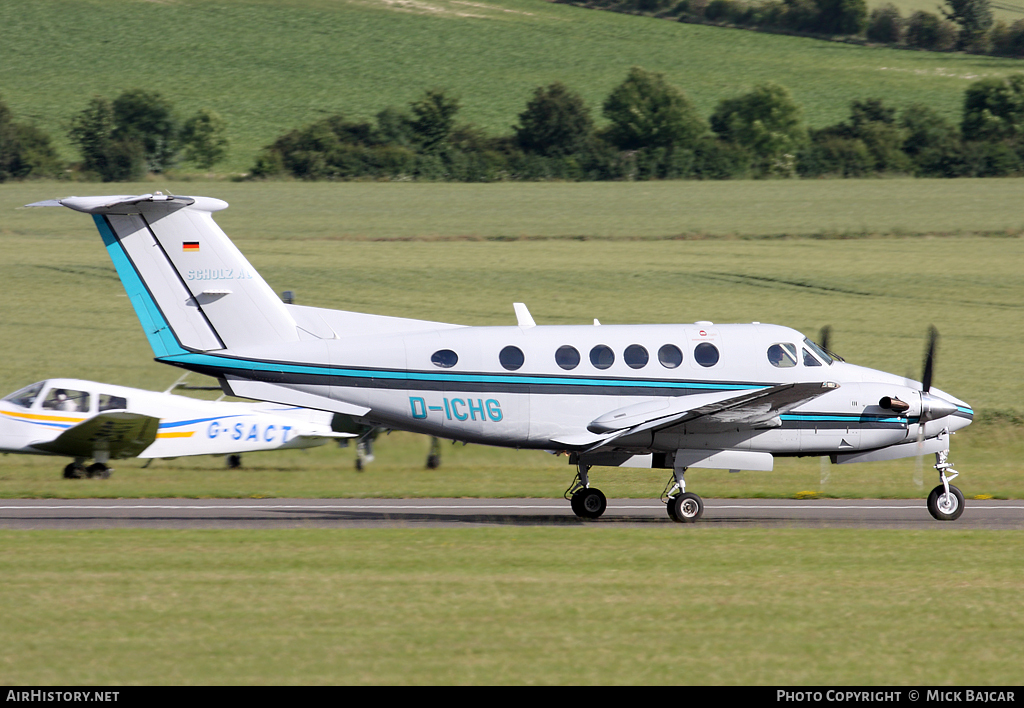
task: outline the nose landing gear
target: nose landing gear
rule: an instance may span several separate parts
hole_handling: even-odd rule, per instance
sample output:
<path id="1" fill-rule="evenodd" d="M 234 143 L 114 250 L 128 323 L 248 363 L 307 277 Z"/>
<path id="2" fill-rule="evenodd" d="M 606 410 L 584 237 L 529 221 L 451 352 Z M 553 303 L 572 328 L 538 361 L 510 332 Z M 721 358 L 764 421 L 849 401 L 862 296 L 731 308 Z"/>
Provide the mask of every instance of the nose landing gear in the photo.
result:
<path id="1" fill-rule="evenodd" d="M 947 450 L 936 453 L 935 468 L 939 473 L 941 484 L 933 489 L 928 497 L 927 504 L 929 511 L 935 520 L 950 521 L 958 519 L 964 510 L 965 500 L 960 489 L 948 483 L 959 474 L 947 460 L 949 451 Z"/>

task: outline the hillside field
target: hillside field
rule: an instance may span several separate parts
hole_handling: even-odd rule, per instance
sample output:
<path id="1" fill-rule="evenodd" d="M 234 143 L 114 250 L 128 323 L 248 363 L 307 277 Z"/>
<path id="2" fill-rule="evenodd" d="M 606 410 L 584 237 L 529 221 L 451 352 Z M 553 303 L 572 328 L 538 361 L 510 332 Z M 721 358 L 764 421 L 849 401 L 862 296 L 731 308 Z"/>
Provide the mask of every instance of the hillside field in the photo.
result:
<path id="1" fill-rule="evenodd" d="M 258 150 L 285 131 L 339 111 L 352 118 L 368 119 L 387 106 L 404 107 L 430 87 L 447 87 L 462 98 L 460 118 L 495 134 L 508 134 L 534 88 L 559 80 L 582 94 L 598 118 L 600 104 L 634 64 L 662 73 L 688 93 L 704 116 L 720 101 L 770 79 L 787 86 L 804 109 L 807 123 L 815 128 L 845 119 L 851 99 L 877 97 L 899 107 L 918 102 L 934 107 L 952 120 L 958 120 L 964 89 L 977 78 L 1019 72 L 1024 63 L 1012 59 L 874 48 L 788 36 L 685 24 L 553 4 L 542 0 L 408 0 L 400 3 L 381 0 L 164 0 L 12 0 L 0 4 L 0 95 L 18 119 L 35 122 L 54 137 L 67 160 L 77 157 L 66 137 L 70 119 L 97 93 L 114 99 L 122 90 L 141 87 L 162 92 L 185 117 L 206 106 L 225 116 L 232 145 L 229 158 L 215 167 L 221 174 L 247 172 Z"/>

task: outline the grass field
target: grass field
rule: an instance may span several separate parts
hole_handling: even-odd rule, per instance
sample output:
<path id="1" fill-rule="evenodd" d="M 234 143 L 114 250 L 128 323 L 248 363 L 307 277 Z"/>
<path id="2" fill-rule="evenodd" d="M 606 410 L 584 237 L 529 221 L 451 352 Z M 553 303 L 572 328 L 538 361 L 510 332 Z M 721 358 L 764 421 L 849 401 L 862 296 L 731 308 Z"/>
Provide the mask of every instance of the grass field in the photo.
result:
<path id="1" fill-rule="evenodd" d="M 276 290 L 294 289 L 300 303 L 472 324 L 510 324 L 513 301 L 526 301 L 540 324 L 590 322 L 762 321 L 789 324 L 814 337 L 829 323 L 835 347 L 852 362 L 901 373 L 920 374 L 925 331 L 932 322 L 942 330 L 936 385 L 968 400 L 987 421 L 956 436 L 954 454 L 967 495 L 1024 496 L 1020 463 L 1024 439 L 1018 426 L 992 420 L 994 413 L 1021 416 L 1024 279 L 1024 243 L 1015 209 L 1024 180 L 697 183 L 591 185 L 151 184 L 116 186 L 123 193 L 163 188 L 226 198 L 234 205 L 218 218 Z M 89 218 L 63 209 L 15 210 L 19 204 L 68 193 L 68 184 L 36 183 L 0 186 L 1 277 L 8 287 L 0 308 L 0 340 L 6 344 L 0 382 L 5 393 L 45 377 L 74 376 L 153 389 L 167 388 L 179 371 L 156 364 Z M 422 470 L 427 444 L 422 438 L 382 437 L 371 475 L 352 473 L 352 453 L 329 448 L 246 459 L 248 472 L 229 474 L 218 460 L 159 462 L 143 472 L 137 462 L 123 462 L 110 484 L 68 484 L 54 478 L 57 460 L 5 458 L 0 495 L 268 496 L 558 496 L 570 480 L 565 458 L 482 448 L 445 447 L 445 467 L 437 474 Z M 823 483 L 819 460 L 780 460 L 773 475 L 707 473 L 696 485 L 705 496 L 788 496 L 807 491 L 838 496 L 921 496 L 913 461 L 833 467 Z M 602 488 L 613 495 L 655 497 L 665 480 L 648 472 L 600 470 Z M 913 220 L 952 235 L 898 236 Z M 884 237 L 842 238 L 862 231 Z M 971 228 L 1002 236 L 971 236 Z M 672 237 L 689 233 L 706 237 L 679 240 Z M 923 482 L 934 481 L 929 463 Z"/>
<path id="2" fill-rule="evenodd" d="M 571 529 L 515 528 L 353 530 L 0 532 L 1 603 L 0 680 L 9 685 L 549 684 L 894 685 L 1018 685 L 1023 681 L 1024 619 L 1017 599 L 1023 566 L 1019 533 L 942 531 L 722 530 L 711 526 L 632 529 L 590 525 Z"/>
<path id="3" fill-rule="evenodd" d="M 846 118 L 850 99 L 880 97 L 898 107 L 921 101 L 958 122 L 964 89 L 978 77 L 1018 72 L 1023 65 L 1019 60 L 862 47 L 803 38 L 684 24 L 552 4 L 541 0 L 417 0 L 393 4 L 379 0 L 226 0 L 215 4 L 198 0 L 14 0 L 0 4 L 0 93 L 19 120 L 33 120 L 55 137 L 68 160 L 75 155 L 65 136 L 70 119 L 97 93 L 112 98 L 125 89 L 143 87 L 161 91 L 187 117 L 204 106 L 218 111 L 228 120 L 231 156 L 216 168 L 224 173 L 244 172 L 252 166 L 256 152 L 283 132 L 336 112 L 367 120 L 387 106 L 403 107 L 429 87 L 445 86 L 462 97 L 461 118 L 496 134 L 507 134 L 535 88 L 559 80 L 579 92 L 595 110 L 633 64 L 664 73 L 691 96 L 701 113 L 708 116 L 719 100 L 745 91 L 769 79 L 789 87 L 811 126 L 820 127 Z"/>

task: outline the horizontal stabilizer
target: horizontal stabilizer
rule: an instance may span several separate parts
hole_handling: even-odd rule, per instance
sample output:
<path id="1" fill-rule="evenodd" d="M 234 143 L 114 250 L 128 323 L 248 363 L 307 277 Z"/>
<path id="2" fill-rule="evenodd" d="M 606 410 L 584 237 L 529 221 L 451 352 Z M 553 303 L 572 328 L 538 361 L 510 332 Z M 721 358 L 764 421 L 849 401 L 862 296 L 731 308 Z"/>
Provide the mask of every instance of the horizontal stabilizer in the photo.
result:
<path id="1" fill-rule="evenodd" d="M 229 390 L 225 392 L 233 396 L 296 406 L 345 414 L 356 418 L 364 416 L 372 409 L 317 395 L 270 383 L 227 377 L 221 381 Z"/>

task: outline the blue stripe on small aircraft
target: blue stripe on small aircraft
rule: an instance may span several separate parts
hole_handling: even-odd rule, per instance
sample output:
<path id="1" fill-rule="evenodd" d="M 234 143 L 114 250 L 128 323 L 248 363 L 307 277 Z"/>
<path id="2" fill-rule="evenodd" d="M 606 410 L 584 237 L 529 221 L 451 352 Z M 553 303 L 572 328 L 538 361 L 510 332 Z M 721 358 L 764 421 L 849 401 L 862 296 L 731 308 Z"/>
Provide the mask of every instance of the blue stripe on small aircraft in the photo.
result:
<path id="1" fill-rule="evenodd" d="M 178 427 L 195 424 L 211 421 L 237 417 L 246 417 L 246 414 L 240 414 L 236 415 L 232 415 L 218 416 L 174 422 L 164 423 L 160 423 L 159 427 L 160 429 Z"/>

